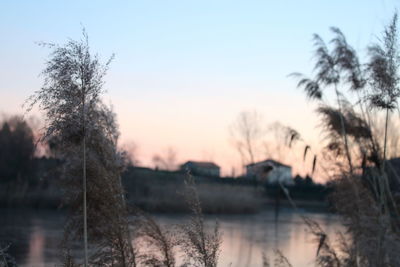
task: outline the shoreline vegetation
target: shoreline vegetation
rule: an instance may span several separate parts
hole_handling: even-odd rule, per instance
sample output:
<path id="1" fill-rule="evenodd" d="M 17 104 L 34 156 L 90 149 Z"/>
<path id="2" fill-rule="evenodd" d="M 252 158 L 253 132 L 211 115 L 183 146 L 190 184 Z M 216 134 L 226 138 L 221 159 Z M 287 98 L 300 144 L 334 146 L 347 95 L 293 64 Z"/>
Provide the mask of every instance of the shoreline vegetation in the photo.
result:
<path id="1" fill-rule="evenodd" d="M 256 184 L 253 180 L 244 178 L 196 177 L 194 177 L 196 187 L 204 214 L 245 214 L 256 213 L 267 208 L 274 209 L 278 207 L 292 207 L 278 186 L 265 186 Z M 185 202 L 182 192 L 184 192 L 186 173 L 177 171 L 163 171 L 137 167 L 129 167 L 122 175 L 122 181 L 128 205 L 133 205 L 147 212 L 164 213 L 190 213 L 190 209 Z M 47 177 L 35 186 L 24 184 L 17 186 L 0 188 L 0 207 L 18 207 L 46 209 L 66 209 L 62 204 L 63 193 L 59 186 L 60 180 L 54 177 Z M 330 189 L 322 185 L 311 184 L 307 185 L 289 187 L 298 207 L 310 210 L 316 210 L 326 212 L 332 211 L 328 201 L 328 193 Z M 51 158 L 41 160 L 52 162 Z M 44 177 L 52 174 L 43 174 Z"/>

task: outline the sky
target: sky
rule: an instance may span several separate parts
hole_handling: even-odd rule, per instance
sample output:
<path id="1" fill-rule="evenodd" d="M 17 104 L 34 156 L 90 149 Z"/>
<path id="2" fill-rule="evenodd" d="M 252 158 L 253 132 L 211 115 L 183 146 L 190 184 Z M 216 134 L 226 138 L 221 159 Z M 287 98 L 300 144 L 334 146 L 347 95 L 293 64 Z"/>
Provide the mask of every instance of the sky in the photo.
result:
<path id="1" fill-rule="evenodd" d="M 296 129 L 308 143 L 317 146 L 322 138 L 317 117 L 314 113 L 316 104 L 306 100 L 305 96 L 288 75 L 293 72 L 312 73 L 312 34 L 317 33 L 328 41 L 332 36 L 329 30 L 331 26 L 339 27 L 346 36 L 349 43 L 361 53 L 365 53 L 366 46 L 376 40 L 400 3 L 396 1 L 377 0 L 349 1 L 234 1 L 214 0 L 190 1 L 145 0 L 139 1 L 0 1 L 0 114 L 24 114 L 22 103 L 42 85 L 43 79 L 40 74 L 50 53 L 48 49 L 38 46 L 38 42 L 65 43 L 69 38 L 77 40 L 82 37 L 82 26 L 88 33 L 92 51 L 98 53 L 105 62 L 111 55 L 116 54 L 105 79 L 105 102 L 112 105 L 117 115 L 121 133 L 120 144 L 137 144 L 137 156 L 142 166 L 153 166 L 152 157 L 156 154 L 164 155 L 169 146 L 176 151 L 178 164 L 188 160 L 202 160 L 213 161 L 221 166 L 223 175 L 231 174 L 233 167 L 239 172 L 240 158 L 232 144 L 228 128 L 241 111 L 257 111 L 267 124 L 279 121 Z M 282 157 L 283 163 L 294 165 L 294 171 L 305 172 L 291 157 Z M 35 110 L 32 114 L 40 118 L 44 115 Z"/>

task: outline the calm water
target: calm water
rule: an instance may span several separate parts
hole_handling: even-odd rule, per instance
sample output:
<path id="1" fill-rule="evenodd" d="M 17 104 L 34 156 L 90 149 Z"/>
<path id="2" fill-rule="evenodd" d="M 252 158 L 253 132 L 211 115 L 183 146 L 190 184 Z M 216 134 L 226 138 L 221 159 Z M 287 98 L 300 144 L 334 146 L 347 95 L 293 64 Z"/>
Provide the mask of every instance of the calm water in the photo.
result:
<path id="1" fill-rule="evenodd" d="M 312 241 L 313 237 L 308 234 L 307 230 L 298 213 L 285 209 L 280 211 L 277 219 L 273 211 L 264 211 L 258 214 L 250 215 L 238 215 L 206 216 L 206 223 L 210 228 L 217 217 L 223 237 L 219 266 L 246 267 L 262 267 L 262 254 L 265 253 L 272 262 L 274 258 L 273 249 L 279 248 L 295 267 L 314 266 L 313 260 L 316 253 L 316 247 Z M 60 252 L 59 247 L 59 242 L 62 237 L 64 214 L 60 212 L 50 211 L 0 210 L 0 241 L 13 244 L 10 251 L 20 266 L 38 267 L 55 265 Z M 324 213 L 304 213 L 319 223 L 333 239 L 334 233 L 342 229 L 339 219 L 336 215 Z M 156 215 L 157 220 L 164 225 L 177 225 L 188 218 L 182 215 Z"/>

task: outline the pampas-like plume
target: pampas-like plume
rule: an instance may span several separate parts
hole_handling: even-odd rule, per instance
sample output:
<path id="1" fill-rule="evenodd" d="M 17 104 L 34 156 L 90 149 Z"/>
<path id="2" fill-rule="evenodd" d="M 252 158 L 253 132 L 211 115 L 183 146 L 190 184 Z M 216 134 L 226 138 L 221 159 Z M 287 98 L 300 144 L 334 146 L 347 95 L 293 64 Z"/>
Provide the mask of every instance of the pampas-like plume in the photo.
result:
<path id="1" fill-rule="evenodd" d="M 299 88 L 303 88 L 306 95 L 310 100 L 321 100 L 322 98 L 322 90 L 319 83 L 318 82 L 307 77 L 300 73 L 293 73 L 289 75 L 289 76 L 293 77 L 297 79 L 298 79 L 297 87 Z"/>
<path id="2" fill-rule="evenodd" d="M 189 174 L 188 180 L 186 182 L 186 187 L 185 198 L 192 211 L 192 215 L 188 223 L 184 224 L 182 228 L 183 233 L 180 240 L 180 244 L 188 264 L 200 267 L 216 267 L 218 262 L 218 257 L 220 252 L 221 236 L 219 230 L 218 221 L 215 225 L 213 233 L 207 233 L 204 222 L 201 206 L 196 189 L 195 189 L 193 177 Z"/>
<path id="3" fill-rule="evenodd" d="M 370 61 L 368 65 L 368 69 L 371 77 L 370 81 L 372 85 L 372 91 L 369 98 L 372 105 L 379 108 L 393 110 L 397 105 L 397 100 L 400 95 L 400 90 L 399 83 L 400 79 L 399 72 L 399 57 L 398 44 L 397 21 L 397 13 L 395 13 L 391 22 L 387 28 L 386 26 L 383 36 L 382 44 L 376 44 L 369 47 Z"/>
<path id="4" fill-rule="evenodd" d="M 345 37 L 341 31 L 337 27 L 332 27 L 331 30 L 336 36 L 330 42 L 334 44 L 334 47 L 332 53 L 335 63 L 338 69 L 343 73 L 345 82 L 350 84 L 350 89 L 354 91 L 360 90 L 364 88 L 367 82 L 364 76 L 363 70 L 361 64 L 359 60 L 356 52 L 347 42 Z"/>
<path id="5" fill-rule="evenodd" d="M 343 119 L 344 125 L 346 129 L 346 134 L 351 137 L 359 139 L 361 138 L 368 139 L 372 137 L 372 133 L 370 128 L 367 122 L 366 122 L 360 117 L 347 105 L 342 105 L 342 111 L 328 106 L 322 106 L 317 109 L 317 111 L 322 117 L 322 125 L 327 132 L 333 132 L 340 136 L 342 135 L 341 124 L 341 116 Z"/>
<path id="6" fill-rule="evenodd" d="M 333 27 L 335 37 L 332 41 L 334 48 L 331 54 L 318 35 L 314 38 L 317 49 L 315 53 L 318 58 L 316 66 L 317 74 L 315 80 L 325 85 L 334 84 L 338 103 L 337 108 L 329 106 L 322 106 L 317 110 L 322 118 L 322 124 L 329 140 L 327 145 L 328 151 L 334 152 L 333 157 L 332 167 L 329 171 L 333 174 L 331 183 L 335 190 L 332 199 L 334 205 L 339 214 L 345 219 L 349 242 L 346 242 L 343 236 L 339 234 L 340 247 L 335 248 L 329 243 L 329 239 L 319 226 L 306 218 L 304 220 L 316 238 L 317 248 L 317 265 L 329 267 L 348 266 L 365 266 L 369 267 L 382 266 L 400 266 L 400 258 L 397 253 L 400 247 L 399 236 L 399 199 L 394 196 L 398 189 L 398 183 L 393 180 L 398 176 L 390 178 L 385 167 L 388 125 L 388 113 L 397 106 L 397 100 L 400 95 L 399 74 L 400 59 L 397 47 L 397 14 L 395 14 L 392 21 L 384 31 L 382 44 L 369 47 L 370 58 L 367 71 L 363 70 L 355 52 L 347 43 L 341 31 Z M 364 90 L 363 94 L 369 101 L 370 105 L 386 112 L 383 149 L 382 156 L 380 145 L 376 140 L 383 139 L 371 130 L 370 108 L 365 110 L 360 104 L 361 115 L 358 114 L 339 91 L 337 87 L 343 84 L 349 84 L 352 91 Z M 338 155 L 344 155 L 348 158 L 349 168 L 343 168 Z M 352 165 L 352 156 L 356 158 L 354 169 Z"/>
<path id="7" fill-rule="evenodd" d="M 130 241 L 129 221 L 123 197 L 124 192 L 121 186 L 120 175 L 124 167 L 122 156 L 116 148 L 119 133 L 117 127 L 114 113 L 102 103 L 100 95 L 103 91 L 104 79 L 111 59 L 104 64 L 100 62 L 97 55 L 93 55 L 90 51 L 87 33 L 83 30 L 83 40 L 79 41 L 70 40 L 63 46 L 44 44 L 53 50 L 42 74 L 45 79 L 43 87 L 28 100 L 30 110 L 36 103 L 45 112 L 47 125 L 42 140 L 52 139 L 57 141 L 57 156 L 63 161 L 63 181 L 65 193 L 65 203 L 71 208 L 66 227 L 64 244 L 68 250 L 69 241 L 82 239 L 84 250 L 84 266 L 89 265 L 89 257 L 93 266 L 119 266 L 124 267 L 131 266 L 134 260 L 134 251 L 131 246 Z M 93 247 L 93 256 L 89 256 L 89 244 Z M 67 259 L 67 264 L 71 265 L 71 261 Z"/>
<path id="8" fill-rule="evenodd" d="M 314 33 L 313 38 L 315 50 L 314 51 L 315 64 L 314 69 L 316 72 L 315 81 L 325 86 L 334 85 L 339 82 L 340 76 L 336 65 L 337 63 L 322 38 L 318 35 Z"/>
<path id="9" fill-rule="evenodd" d="M 303 157 L 303 161 L 307 160 L 306 159 L 307 153 L 310 149 L 310 146 L 308 145 L 306 145 L 304 149 Z"/>
<path id="10" fill-rule="evenodd" d="M 301 136 L 300 136 L 299 132 L 294 129 L 290 127 L 286 127 L 286 134 L 287 138 L 285 138 L 289 140 L 288 145 L 290 149 L 294 143 L 300 140 L 301 140 Z"/>
<path id="11" fill-rule="evenodd" d="M 175 248 L 178 244 L 177 239 L 177 234 L 162 227 L 149 215 L 141 211 L 137 210 L 136 214 L 138 218 L 137 221 L 137 226 L 138 230 L 137 237 L 142 239 L 142 242 L 146 245 L 147 251 L 140 255 L 141 261 L 145 266 L 152 266 L 175 267 Z"/>
<path id="12" fill-rule="evenodd" d="M 314 174 L 316 167 L 317 159 L 317 155 L 314 155 L 312 166 L 312 174 Z"/>
<path id="13" fill-rule="evenodd" d="M 88 132 L 87 174 L 88 188 L 87 186 L 88 220 L 88 233 L 91 237 L 88 244 L 92 246 L 93 253 L 90 257 L 90 263 L 95 266 L 124 266 L 122 267 L 134 266 L 136 257 L 130 241 L 131 239 L 130 222 L 126 205 L 123 197 L 124 193 L 120 181 L 120 175 L 123 169 L 123 159 L 120 154 L 116 149 L 116 140 L 109 138 L 116 135 L 111 133 L 117 130 L 111 125 L 107 125 L 113 129 L 103 129 L 102 122 L 106 125 L 111 121 L 112 114 L 102 113 L 103 115 L 97 116 L 93 123 L 97 124 L 96 131 Z M 82 238 L 83 229 L 82 220 L 82 193 L 81 180 L 79 179 L 81 168 L 81 159 L 80 155 L 73 154 L 76 148 L 71 144 L 68 148 L 63 150 L 63 155 L 68 156 L 64 158 L 64 169 L 63 180 L 66 199 L 65 200 L 66 204 L 70 207 L 70 211 L 65 232 L 65 245 L 67 246 L 70 241 Z M 101 120 L 102 116 L 107 117 Z"/>

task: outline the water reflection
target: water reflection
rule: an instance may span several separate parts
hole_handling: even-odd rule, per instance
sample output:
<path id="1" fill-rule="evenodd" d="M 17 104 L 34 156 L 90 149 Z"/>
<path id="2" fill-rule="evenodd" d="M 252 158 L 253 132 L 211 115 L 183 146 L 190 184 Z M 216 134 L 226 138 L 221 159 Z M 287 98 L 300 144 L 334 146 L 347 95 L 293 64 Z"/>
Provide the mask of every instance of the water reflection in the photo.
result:
<path id="1" fill-rule="evenodd" d="M 44 250 L 45 239 L 45 235 L 41 226 L 39 225 L 34 225 L 29 239 L 29 248 L 27 258 L 27 262 L 32 263 L 36 265 L 40 264 L 44 262 L 43 254 Z"/>
<path id="2" fill-rule="evenodd" d="M 218 219 L 223 236 L 223 240 L 219 262 L 219 266 L 246 267 L 262 267 L 262 254 L 265 253 L 272 263 L 274 256 L 274 250 L 279 249 L 296 266 L 312 266 L 316 251 L 315 245 L 312 241 L 312 237 L 307 233 L 306 226 L 301 219 L 300 215 L 290 210 L 281 210 L 277 218 L 272 210 L 253 215 L 230 215 L 218 216 Z M 0 230 L 0 240 L 14 244 L 10 252 L 16 257 L 19 266 L 39 267 L 44 266 L 55 266 L 59 254 L 59 244 L 62 234 L 64 214 L 60 212 L 50 211 L 33 212 L 20 210 L 16 211 L 1 211 L 0 222 L 2 226 Z M 316 221 L 331 235 L 342 228 L 336 216 L 330 214 L 314 213 L 306 213 L 310 218 Z M 172 215 L 174 216 L 157 215 L 156 219 L 165 226 L 170 226 L 182 223 L 186 220 L 188 216 Z M 212 229 L 216 216 L 206 216 L 206 226 Z"/>

